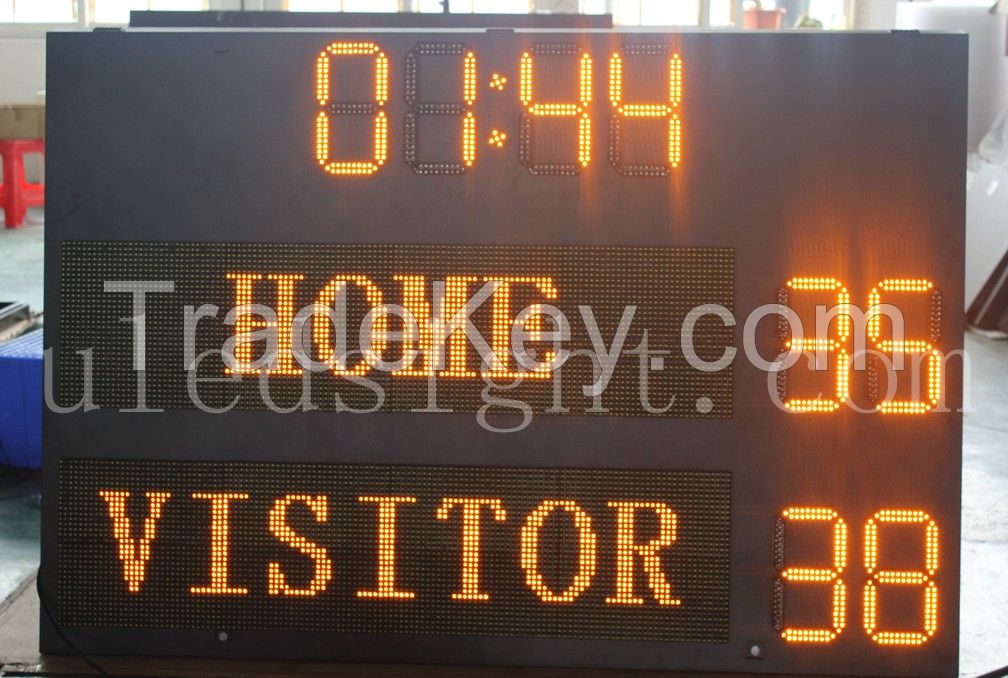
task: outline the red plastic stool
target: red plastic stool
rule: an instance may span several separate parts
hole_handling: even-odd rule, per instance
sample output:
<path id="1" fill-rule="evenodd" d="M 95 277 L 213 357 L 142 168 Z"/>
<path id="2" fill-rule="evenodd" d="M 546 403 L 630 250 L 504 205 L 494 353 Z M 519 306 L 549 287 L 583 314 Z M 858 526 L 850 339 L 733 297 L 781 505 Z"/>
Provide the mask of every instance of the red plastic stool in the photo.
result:
<path id="1" fill-rule="evenodd" d="M 28 207 L 44 205 L 44 184 L 26 183 L 24 167 L 24 154 L 44 154 L 45 146 L 43 140 L 13 139 L 2 139 L 0 143 L 0 156 L 2 156 L 3 182 L 0 186 L 0 207 L 4 208 L 6 228 L 16 228 L 22 225 Z"/>

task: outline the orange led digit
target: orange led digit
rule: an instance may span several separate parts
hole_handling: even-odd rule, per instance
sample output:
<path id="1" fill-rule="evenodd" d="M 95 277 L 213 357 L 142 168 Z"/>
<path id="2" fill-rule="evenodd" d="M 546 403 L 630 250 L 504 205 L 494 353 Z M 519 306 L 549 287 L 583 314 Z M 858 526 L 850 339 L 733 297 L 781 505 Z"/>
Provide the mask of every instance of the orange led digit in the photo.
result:
<path id="1" fill-rule="evenodd" d="M 461 590 L 451 594 L 451 599 L 462 601 L 484 602 L 489 600 L 489 594 L 480 591 L 480 540 L 481 534 L 480 523 L 482 506 L 489 508 L 495 521 L 502 522 L 506 520 L 506 513 L 499 498 L 461 498 L 445 497 L 436 512 L 436 518 L 443 521 L 448 520 L 451 509 L 457 505 L 462 507 L 462 559 Z"/>
<path id="2" fill-rule="evenodd" d="M 387 56 L 376 43 L 369 42 L 334 42 L 318 55 L 316 62 L 316 96 L 318 104 L 322 109 L 315 117 L 315 159 L 323 170 L 331 175 L 358 176 L 372 175 L 384 165 L 388 154 L 388 121 L 383 108 L 388 98 L 389 69 Z M 351 57 L 369 56 L 374 58 L 374 104 L 334 102 L 331 95 L 331 62 L 334 57 Z M 360 115 L 362 110 L 374 115 L 373 138 L 373 157 L 369 160 L 335 160 L 331 158 L 331 138 L 330 119 L 336 115 Z"/>
<path id="3" fill-rule="evenodd" d="M 463 120 L 462 149 L 462 155 L 464 164 L 468 167 L 472 166 L 476 156 L 476 128 L 475 115 L 471 112 L 467 112 Z"/>
<path id="4" fill-rule="evenodd" d="M 799 628 L 785 626 L 778 630 L 785 641 L 799 643 L 830 643 L 844 630 L 846 622 L 846 585 L 840 576 L 845 568 L 847 561 L 847 525 L 832 508 L 818 507 L 790 507 L 781 512 L 780 519 L 785 522 L 823 522 L 832 524 L 832 562 L 830 567 L 787 566 L 779 570 L 779 582 L 784 582 L 826 584 L 832 583 L 831 623 L 829 627 Z"/>
<path id="5" fill-rule="evenodd" d="M 626 103 L 623 98 L 623 55 L 617 51 L 609 57 L 609 100 L 613 110 L 611 116 L 610 163 L 623 175 L 665 175 L 679 166 L 682 160 L 682 123 L 678 113 L 683 94 L 682 59 L 678 53 L 671 54 L 668 64 L 668 103 Z M 650 165 L 625 162 L 623 158 L 620 118 L 642 118 L 667 119 L 667 144 L 666 163 L 662 165 Z M 631 53 L 642 53 L 663 52 L 664 48 L 657 46 L 636 46 Z"/>
<path id="6" fill-rule="evenodd" d="M 467 106 L 472 106 L 476 100 L 477 81 L 476 58 L 474 52 L 468 51 L 464 59 L 463 97 Z"/>
<path id="7" fill-rule="evenodd" d="M 597 560 L 597 536 L 593 530 L 591 517 L 575 502 L 570 500 L 545 500 L 528 515 L 521 531 L 520 551 L 520 563 L 525 572 L 526 585 L 545 603 L 571 603 L 589 587 L 596 572 Z M 551 513 L 559 508 L 569 513 L 573 520 L 579 539 L 578 569 L 568 588 L 558 593 L 551 590 L 544 580 L 539 567 L 540 543 L 539 536 L 544 523 Z"/>
<path id="8" fill-rule="evenodd" d="M 881 339 L 882 292 L 899 293 L 927 293 L 934 294 L 934 284 L 926 279 L 905 278 L 883 279 L 869 294 L 867 315 L 867 334 L 875 343 L 876 347 L 880 352 L 894 355 L 898 353 L 909 354 L 921 354 L 925 356 L 927 376 L 926 394 L 923 400 L 885 400 L 876 405 L 878 411 L 884 414 L 924 414 L 936 407 L 941 400 L 943 381 L 941 355 L 929 341 L 909 339 Z M 938 336 L 940 328 L 936 319 L 931 317 L 931 335 Z"/>
<path id="9" fill-rule="evenodd" d="M 130 496 L 129 491 L 100 490 L 99 495 L 106 501 L 114 538 L 117 545 L 119 558 L 123 566 L 123 577 L 126 582 L 128 591 L 132 593 L 138 592 L 146 576 L 146 566 L 151 557 L 151 545 L 156 536 L 156 527 L 164 505 L 172 495 L 168 492 L 144 492 L 148 502 L 148 512 L 143 524 L 142 536 L 138 539 L 133 537 L 130 519 L 127 514 L 127 502 Z"/>
<path id="10" fill-rule="evenodd" d="M 388 98 L 388 60 L 384 53 L 375 45 L 371 51 L 377 52 L 375 64 L 375 79 L 374 83 L 375 89 L 375 101 L 379 106 L 384 105 Z"/>
<path id="11" fill-rule="evenodd" d="M 192 586 L 189 592 L 195 595 L 248 595 L 248 588 L 232 586 L 229 582 L 230 505 L 232 501 L 249 499 L 249 493 L 192 493 L 192 499 L 211 501 L 210 550 L 210 584 L 206 586 Z"/>
<path id="12" fill-rule="evenodd" d="M 416 504 L 416 497 L 406 496 L 359 496 L 358 501 L 362 503 L 373 503 L 378 505 L 378 520 L 377 551 L 378 555 L 377 588 L 369 590 L 358 590 L 356 594 L 358 598 L 382 599 L 414 599 L 415 592 L 396 589 L 396 516 L 398 504 Z"/>
<path id="13" fill-rule="evenodd" d="M 606 505 L 617 510 L 616 575 L 616 594 L 606 598 L 606 604 L 629 605 L 644 605 L 645 599 L 635 595 L 634 578 L 634 556 L 639 555 L 652 592 L 659 605 L 672 606 L 680 605 L 682 601 L 672 595 L 672 588 L 662 567 L 658 552 L 674 544 L 676 539 L 677 517 L 669 505 L 658 502 L 612 501 Z M 656 513 L 659 519 L 658 535 L 650 541 L 642 544 L 637 542 L 635 518 L 639 509 Z"/>
<path id="14" fill-rule="evenodd" d="M 587 167 L 591 159 L 591 120 L 586 109 L 592 98 L 592 59 L 587 53 L 583 53 L 580 60 L 579 77 L 580 106 L 578 112 L 579 117 L 578 124 L 578 135 L 579 139 L 578 150 L 578 161 L 582 167 Z"/>
<path id="15" fill-rule="evenodd" d="M 476 124 L 474 112 L 471 110 L 476 98 L 477 82 L 476 58 L 473 52 L 468 52 L 464 60 L 464 76 L 463 80 L 464 98 L 467 110 L 463 119 L 462 148 L 462 156 L 464 164 L 468 167 L 472 166 L 475 159 L 476 149 Z"/>
<path id="16" fill-rule="evenodd" d="M 796 292 L 819 291 L 836 292 L 839 312 L 837 320 L 837 339 L 819 337 L 807 338 L 792 337 L 784 342 L 784 348 L 790 351 L 814 353 L 819 352 L 826 353 L 835 352 L 836 367 L 835 398 L 788 398 L 783 402 L 788 411 L 796 413 L 829 413 L 835 411 L 848 400 L 850 393 L 850 356 L 845 345 L 851 334 L 850 296 L 847 290 L 839 280 L 831 277 L 794 277 L 787 282 L 787 288 Z"/>
<path id="17" fill-rule="evenodd" d="M 520 64 L 519 91 L 519 99 L 524 106 L 528 106 L 531 102 L 532 96 L 533 58 L 530 53 L 526 52 L 521 55 Z"/>
<path id="18" fill-rule="evenodd" d="M 618 106 L 622 99 L 622 65 L 623 61 L 620 53 L 614 53 L 610 56 L 609 65 L 609 77 L 608 90 L 610 103 L 614 106 Z"/>
<path id="19" fill-rule="evenodd" d="M 405 65 L 405 98 L 409 111 L 405 116 L 404 147 L 406 161 L 415 173 L 423 175 L 453 175 L 464 174 L 475 163 L 477 127 L 474 106 L 477 96 L 477 56 L 462 42 L 420 42 L 407 54 Z M 461 59 L 462 83 L 458 101 L 452 102 L 422 100 L 419 73 L 427 68 L 421 65 L 424 58 L 454 56 Z M 419 144 L 421 119 L 428 116 L 443 117 L 458 116 L 460 123 L 460 137 L 459 154 L 453 159 L 438 158 L 430 159 L 421 158 Z"/>
<path id="20" fill-rule="evenodd" d="M 295 502 L 302 503 L 308 506 L 317 522 L 322 523 L 328 521 L 328 498 L 324 495 L 315 496 L 298 494 L 290 494 L 276 500 L 268 516 L 269 531 L 280 541 L 290 546 L 310 558 L 315 564 L 314 576 L 305 588 L 294 588 L 289 585 L 279 563 L 269 562 L 267 568 L 268 595 L 280 595 L 310 597 L 324 591 L 332 577 L 332 563 L 326 549 L 298 534 L 287 524 L 287 512 L 290 505 Z"/>
<path id="21" fill-rule="evenodd" d="M 534 51 L 522 53 L 519 68 L 519 99 L 524 109 L 521 139 L 521 145 L 523 162 L 533 174 L 578 174 L 581 168 L 588 167 L 591 161 L 591 145 L 592 141 L 591 120 L 588 109 L 592 99 L 593 81 L 591 56 L 583 51 L 579 56 L 576 46 L 565 45 L 546 49 L 543 53 L 553 55 L 578 55 L 578 99 L 577 103 L 534 102 Z M 537 163 L 532 158 L 532 121 L 537 117 L 572 117 L 577 119 L 578 149 L 576 163 Z"/>
<path id="22" fill-rule="evenodd" d="M 864 629 L 873 641 L 881 645 L 916 646 L 926 643 L 937 632 L 938 598 L 938 588 L 933 579 L 939 565 L 939 534 L 937 524 L 925 511 L 910 509 L 884 509 L 877 512 L 866 522 L 864 530 L 865 546 L 865 568 L 870 576 L 864 587 Z M 899 524 L 922 525 L 924 529 L 924 570 L 897 570 L 879 569 L 878 557 L 880 528 L 887 524 Z M 911 586 L 922 586 L 924 595 L 922 615 L 923 630 L 878 630 L 879 589 L 880 585 Z"/>

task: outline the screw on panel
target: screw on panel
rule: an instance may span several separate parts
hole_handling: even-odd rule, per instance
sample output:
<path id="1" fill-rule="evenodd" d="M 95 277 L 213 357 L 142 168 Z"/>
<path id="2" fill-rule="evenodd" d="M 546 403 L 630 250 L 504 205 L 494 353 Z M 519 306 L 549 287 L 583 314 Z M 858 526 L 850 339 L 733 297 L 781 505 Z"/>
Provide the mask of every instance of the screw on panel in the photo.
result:
<path id="1" fill-rule="evenodd" d="M 228 632 L 224 631 L 220 631 L 218 634 L 218 638 L 219 642 L 224 643 L 228 642 L 230 638 Z"/>
<path id="2" fill-rule="evenodd" d="M 752 659 L 763 659 L 764 654 L 764 650 L 762 644 L 758 642 L 753 642 L 749 644 L 748 653 L 748 657 Z"/>

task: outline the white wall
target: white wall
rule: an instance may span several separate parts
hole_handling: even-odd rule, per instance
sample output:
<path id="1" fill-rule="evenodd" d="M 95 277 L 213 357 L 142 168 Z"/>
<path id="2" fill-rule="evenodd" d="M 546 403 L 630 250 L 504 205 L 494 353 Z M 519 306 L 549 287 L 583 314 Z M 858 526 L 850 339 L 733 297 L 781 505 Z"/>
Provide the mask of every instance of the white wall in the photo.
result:
<path id="1" fill-rule="evenodd" d="M 13 104 L 32 104 L 41 102 L 37 93 L 45 88 L 45 39 L 40 37 L 0 37 L 0 105 Z"/>
<path id="2" fill-rule="evenodd" d="M 895 25 L 897 0 L 856 0 L 855 7 L 854 23 L 853 28 L 860 30 L 891 30 Z"/>
<path id="3" fill-rule="evenodd" d="M 988 131 L 997 116 L 1008 107 L 1008 59 L 1006 47 L 1008 36 L 1008 16 L 990 14 L 988 0 L 981 0 L 983 4 L 972 5 L 961 2 L 946 2 L 898 2 L 896 23 L 898 28 L 931 31 L 967 32 L 969 36 L 968 106 L 969 110 L 967 142 L 971 150 L 976 150 L 978 143 Z"/>

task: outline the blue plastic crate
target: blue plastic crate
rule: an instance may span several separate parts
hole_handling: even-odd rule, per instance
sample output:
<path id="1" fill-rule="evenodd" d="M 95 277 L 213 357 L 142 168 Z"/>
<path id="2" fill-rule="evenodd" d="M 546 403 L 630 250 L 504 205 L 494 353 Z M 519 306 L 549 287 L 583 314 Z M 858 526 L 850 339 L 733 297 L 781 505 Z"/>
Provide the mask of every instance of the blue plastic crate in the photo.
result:
<path id="1" fill-rule="evenodd" d="M 0 345 L 0 465 L 39 469 L 41 465 L 41 443 L 43 392 L 43 330 L 39 329 Z"/>

